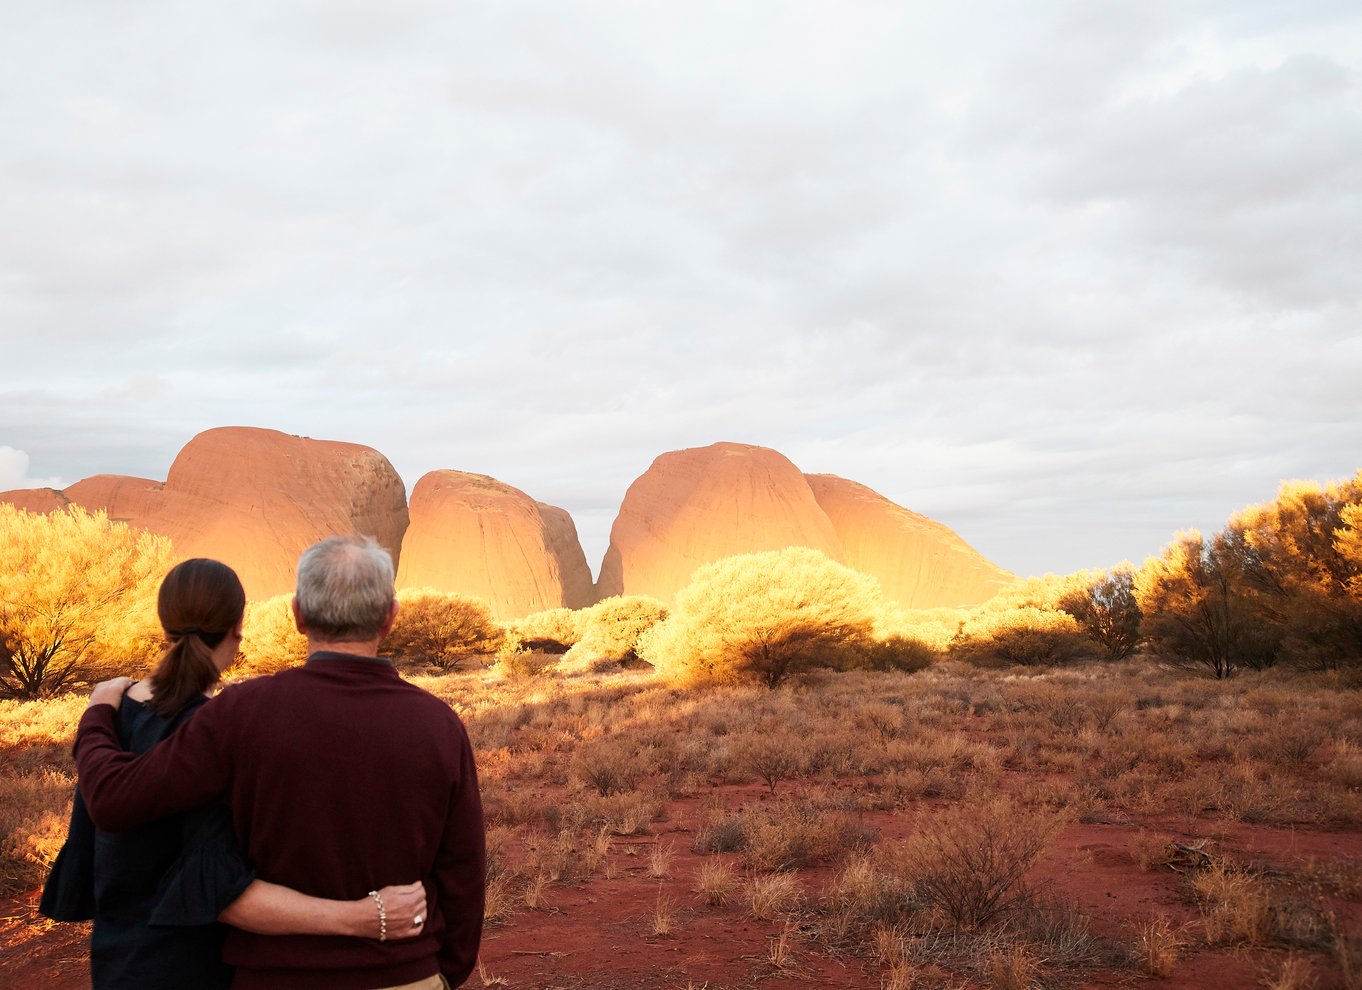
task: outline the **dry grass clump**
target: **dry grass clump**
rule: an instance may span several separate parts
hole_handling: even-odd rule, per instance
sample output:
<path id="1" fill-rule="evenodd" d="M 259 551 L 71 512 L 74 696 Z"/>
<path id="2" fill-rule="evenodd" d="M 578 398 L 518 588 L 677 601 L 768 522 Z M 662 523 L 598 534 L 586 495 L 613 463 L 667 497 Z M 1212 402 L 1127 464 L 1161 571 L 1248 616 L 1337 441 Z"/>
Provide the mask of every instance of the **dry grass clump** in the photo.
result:
<path id="1" fill-rule="evenodd" d="M 693 889 L 709 906 L 720 907 L 726 906 L 733 897 L 740 885 L 736 871 L 730 863 L 716 856 L 706 860 L 695 874 Z"/>
<path id="2" fill-rule="evenodd" d="M 771 920 L 789 913 L 798 907 L 803 897 L 802 887 L 797 877 L 789 873 L 774 873 L 753 876 L 748 885 L 748 901 L 751 915 L 758 920 Z"/>
<path id="3" fill-rule="evenodd" d="M 1265 974 L 1263 984 L 1266 990 L 1312 990 L 1317 984 L 1310 962 L 1304 957 L 1293 954 L 1282 960 L 1276 972 Z"/>
<path id="4" fill-rule="evenodd" d="M 56 769 L 0 777 L 0 894 L 33 887 L 42 883 L 65 840 L 75 782 L 74 778 Z"/>
<path id="5" fill-rule="evenodd" d="M 761 871 L 791 870 L 830 860 L 873 839 L 873 834 L 853 812 L 830 806 L 815 795 L 798 798 L 784 798 L 770 805 L 746 806 L 734 811 L 713 804 L 705 812 L 692 844 L 693 851 L 705 853 L 740 852 L 747 868 Z"/>
<path id="6" fill-rule="evenodd" d="M 1206 940 L 1211 945 L 1229 944 L 1264 945 L 1273 934 L 1273 910 L 1270 892 L 1261 880 L 1222 861 L 1215 861 L 1193 878 L 1192 885 L 1200 904 Z"/>
<path id="7" fill-rule="evenodd" d="M 1164 833 L 1140 829 L 1129 838 L 1128 847 L 1132 858 L 1143 873 L 1174 863 L 1179 855 L 1173 844 L 1175 838 Z"/>
<path id="8" fill-rule="evenodd" d="M 1140 967 L 1146 975 L 1162 978 L 1171 975 L 1183 951 L 1188 944 L 1184 937 L 1184 929 L 1174 926 L 1169 918 L 1162 914 L 1139 922 L 1134 927 L 1134 951 Z"/>

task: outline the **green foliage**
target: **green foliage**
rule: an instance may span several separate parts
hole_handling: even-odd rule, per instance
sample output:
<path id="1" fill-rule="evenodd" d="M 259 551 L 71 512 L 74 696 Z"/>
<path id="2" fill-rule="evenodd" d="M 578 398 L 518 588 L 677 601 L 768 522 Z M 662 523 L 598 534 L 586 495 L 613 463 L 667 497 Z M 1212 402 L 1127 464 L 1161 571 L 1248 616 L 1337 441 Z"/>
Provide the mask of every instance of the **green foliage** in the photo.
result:
<path id="1" fill-rule="evenodd" d="M 1141 613 L 1134 591 L 1134 568 L 1128 564 L 1122 564 L 1082 587 L 1071 590 L 1060 599 L 1059 606 L 1074 618 L 1087 634 L 1104 648 L 1109 658 L 1116 660 L 1129 656 L 1139 644 Z"/>
<path id="2" fill-rule="evenodd" d="M 535 613 L 509 623 L 508 629 L 519 641 L 525 649 L 538 652 L 562 654 L 567 652 L 582 636 L 578 614 L 571 609 L 561 607 Z"/>
<path id="3" fill-rule="evenodd" d="M 638 654 L 672 679 L 685 682 L 756 680 L 774 687 L 791 675 L 816 666 L 845 667 L 856 648 L 870 641 L 882 604 L 878 581 L 834 562 L 815 549 L 792 547 L 786 549 L 731 557 L 697 568 L 689 585 L 678 594 L 670 616 L 644 634 L 638 645 Z"/>
<path id="4" fill-rule="evenodd" d="M 501 646 L 505 634 L 492 618 L 489 607 L 480 600 L 423 588 L 398 591 L 399 612 L 393 627 L 380 646 L 379 654 L 400 663 L 425 662 L 446 670 L 452 669 L 461 659 L 473 658 L 484 664 Z"/>
<path id="5" fill-rule="evenodd" d="M 161 648 L 161 632 L 155 614 L 155 599 L 160 580 L 174 561 L 170 540 L 109 521 L 105 512 L 89 513 L 75 506 L 44 515 L 31 513 L 0 503 L 0 666 L 0 696 L 33 698 L 48 696 L 76 682 L 128 671 L 151 660 Z"/>
<path id="6" fill-rule="evenodd" d="M 282 594 L 266 600 L 248 602 L 243 620 L 243 639 L 237 659 L 228 672 L 232 677 L 248 677 L 269 674 L 304 663 L 308 655 L 307 640 L 297 629 L 291 606 L 293 595 Z"/>
<path id="7" fill-rule="evenodd" d="M 563 661 L 566 667 L 602 663 L 612 664 L 638 659 L 637 648 L 641 636 L 667 616 L 667 609 L 662 602 L 647 596 L 612 596 L 578 613 L 577 622 L 580 638 L 567 653 Z"/>

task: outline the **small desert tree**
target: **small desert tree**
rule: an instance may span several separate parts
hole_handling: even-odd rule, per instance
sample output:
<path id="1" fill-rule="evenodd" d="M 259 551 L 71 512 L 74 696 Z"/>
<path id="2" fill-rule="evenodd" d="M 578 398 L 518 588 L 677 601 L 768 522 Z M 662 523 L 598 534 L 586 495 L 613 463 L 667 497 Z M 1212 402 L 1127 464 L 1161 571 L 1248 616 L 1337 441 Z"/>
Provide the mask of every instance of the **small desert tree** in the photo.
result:
<path id="1" fill-rule="evenodd" d="M 1252 592 L 1246 588 L 1240 558 L 1221 537 L 1208 542 L 1196 530 L 1178 534 L 1160 556 L 1149 558 L 1135 577 L 1134 592 L 1143 615 L 1141 631 L 1157 650 L 1172 658 L 1206 665 L 1217 678 L 1228 677 L 1237 666 L 1266 667 L 1275 661 L 1280 636 L 1263 621 Z"/>
<path id="2" fill-rule="evenodd" d="M 155 597 L 160 581 L 174 560 L 169 540 L 110 521 L 104 512 L 89 513 L 75 506 L 43 515 L 0 503 L 0 641 L 0 695 L 34 698 L 50 695 L 75 682 L 143 664 L 155 655 L 162 641 L 155 613 Z"/>
<path id="3" fill-rule="evenodd" d="M 1302 481 L 1284 483 L 1273 501 L 1238 512 L 1217 539 L 1242 575 L 1245 594 L 1250 596 L 1263 621 L 1280 630 L 1284 652 L 1298 660 L 1326 668 L 1362 659 L 1362 596 L 1358 584 L 1362 574 L 1362 562 L 1349 554 L 1353 535 L 1349 523 L 1362 500 L 1362 472 L 1355 480 L 1326 486 Z"/>
<path id="4" fill-rule="evenodd" d="M 1060 608 L 1072 615 L 1088 636 L 1101 645 L 1111 659 L 1121 659 L 1130 655 L 1139 643 L 1141 613 L 1134 591 L 1135 568 L 1128 563 L 1123 563 L 1085 585 L 1069 592 L 1059 601 Z"/>
<path id="5" fill-rule="evenodd" d="M 462 659 L 473 657 L 483 661 L 497 651 L 505 634 L 492 618 L 489 607 L 481 600 L 426 588 L 398 591 L 399 612 L 393 628 L 380 646 L 379 655 L 403 662 L 425 661 L 446 670 L 451 669 Z"/>
<path id="6" fill-rule="evenodd" d="M 673 679 L 690 682 L 755 679 L 774 687 L 791 675 L 815 665 L 839 666 L 847 653 L 870 640 L 883 600 L 876 580 L 833 561 L 815 549 L 792 547 L 782 550 L 734 556 L 697 568 L 688 586 L 678 593 L 669 617 L 644 634 L 638 648 L 640 656 Z"/>

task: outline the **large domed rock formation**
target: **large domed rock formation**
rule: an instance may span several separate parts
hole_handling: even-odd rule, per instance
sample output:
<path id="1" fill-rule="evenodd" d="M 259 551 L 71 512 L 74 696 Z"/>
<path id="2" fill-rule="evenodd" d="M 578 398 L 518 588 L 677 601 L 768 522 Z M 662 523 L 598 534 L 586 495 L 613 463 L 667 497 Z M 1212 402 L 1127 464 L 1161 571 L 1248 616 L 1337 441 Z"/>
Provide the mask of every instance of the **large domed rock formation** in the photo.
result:
<path id="1" fill-rule="evenodd" d="M 229 427 L 207 430 L 192 439 L 178 454 L 164 483 L 130 477 L 98 475 L 69 486 L 59 497 L 90 510 L 106 510 L 111 518 L 171 538 L 178 558 L 205 556 L 222 560 L 238 571 L 250 599 L 262 599 L 293 590 L 297 557 L 306 547 L 329 535 L 359 532 L 372 535 L 397 558 L 408 520 L 404 485 L 387 459 L 371 448 L 357 444 L 301 438 L 266 429 Z"/>
<path id="2" fill-rule="evenodd" d="M 847 565 L 879 579 L 885 596 L 907 608 L 954 607 L 981 603 L 1015 580 L 1015 576 L 987 560 L 947 526 L 896 504 L 863 485 L 833 475 L 815 474 L 805 476 L 814 495 L 838 534 Z"/>
<path id="3" fill-rule="evenodd" d="M 724 442 L 662 454 L 628 489 L 614 524 L 597 586 L 599 598 L 622 594 L 647 595 L 669 603 L 698 566 L 731 555 L 784 548 L 793 545 L 811 547 L 842 563 L 844 555 L 836 533 L 799 469 L 779 452 L 763 447 Z"/>
<path id="4" fill-rule="evenodd" d="M 484 475 L 441 469 L 425 474 L 413 488 L 410 505 L 411 522 L 404 540 L 398 584 L 406 588 L 424 587 L 483 598 L 497 618 L 513 618 L 556 607 L 580 608 L 592 602 L 591 575 L 570 516 L 563 509 L 537 502 L 520 490 Z"/>

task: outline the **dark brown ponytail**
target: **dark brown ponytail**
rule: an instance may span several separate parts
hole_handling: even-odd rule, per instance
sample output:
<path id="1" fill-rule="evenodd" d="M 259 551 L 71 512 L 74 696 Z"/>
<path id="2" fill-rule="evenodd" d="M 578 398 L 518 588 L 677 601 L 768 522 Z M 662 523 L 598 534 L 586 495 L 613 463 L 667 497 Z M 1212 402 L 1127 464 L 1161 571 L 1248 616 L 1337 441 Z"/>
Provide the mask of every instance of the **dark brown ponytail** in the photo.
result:
<path id="1" fill-rule="evenodd" d="M 217 561 L 199 558 L 187 560 L 173 567 L 163 581 L 158 596 L 158 615 L 166 635 L 168 647 L 150 678 L 153 698 L 149 705 L 159 714 L 168 718 L 217 681 L 219 674 L 211 653 L 241 621 L 244 613 L 245 595 L 238 577 L 231 568 Z"/>

